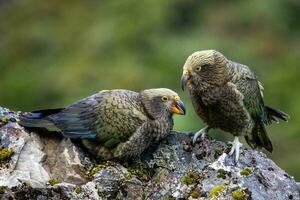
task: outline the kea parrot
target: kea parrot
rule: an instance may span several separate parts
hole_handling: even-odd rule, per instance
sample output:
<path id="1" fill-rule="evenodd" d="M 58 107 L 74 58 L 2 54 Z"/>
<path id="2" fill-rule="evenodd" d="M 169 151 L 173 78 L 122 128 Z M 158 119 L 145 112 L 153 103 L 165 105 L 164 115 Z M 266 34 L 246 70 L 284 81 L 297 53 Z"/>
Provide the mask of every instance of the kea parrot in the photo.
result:
<path id="1" fill-rule="evenodd" d="M 21 114 L 19 124 L 28 128 L 45 128 L 50 131 L 55 131 L 60 132 L 63 136 L 74 139 L 81 139 L 84 146 L 93 154 L 105 160 L 116 159 L 131 159 L 138 156 L 153 143 L 165 137 L 173 128 L 173 114 L 184 115 L 186 111 L 183 103 L 177 93 L 169 89 L 162 88 L 158 89 L 149 89 L 137 92 L 126 90 L 105 90 L 78 101 L 66 108 L 40 110 Z"/>
<path id="2" fill-rule="evenodd" d="M 217 128 L 230 133 L 235 137 L 229 155 L 232 155 L 235 151 L 235 161 L 238 162 L 240 148 L 243 144 L 239 142 L 239 136 L 244 136 L 246 141 L 252 149 L 257 149 L 264 148 L 270 152 L 273 150 L 272 144 L 266 130 L 265 126 L 274 122 L 278 122 L 278 118 L 285 121 L 290 117 L 287 114 L 277 109 L 272 108 L 264 104 L 263 95 L 263 89 L 262 85 L 257 79 L 255 75 L 248 66 L 229 60 L 221 53 L 215 50 L 205 50 L 195 52 L 188 57 L 183 68 L 183 74 L 181 79 L 182 89 L 187 88 L 194 108 L 197 115 L 208 125 L 196 133 L 193 138 L 193 143 L 195 143 L 200 134 L 203 139 L 210 129 Z"/>

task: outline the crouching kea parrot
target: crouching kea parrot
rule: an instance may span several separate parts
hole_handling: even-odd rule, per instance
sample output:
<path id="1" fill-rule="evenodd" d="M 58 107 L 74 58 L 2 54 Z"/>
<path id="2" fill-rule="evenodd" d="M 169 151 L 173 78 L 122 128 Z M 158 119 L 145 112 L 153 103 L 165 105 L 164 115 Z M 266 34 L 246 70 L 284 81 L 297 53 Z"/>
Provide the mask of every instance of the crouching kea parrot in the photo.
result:
<path id="1" fill-rule="evenodd" d="M 27 113 L 23 113 L 20 117 L 20 125 L 33 128 L 45 128 L 50 131 L 54 131 L 61 132 L 63 136 L 75 139 L 81 139 L 84 146 L 92 153 L 105 160 L 114 159 L 128 159 L 139 156 L 151 143 L 159 140 L 168 134 L 173 129 L 173 114 L 185 115 L 185 109 L 184 105 L 177 93 L 169 89 L 162 88 L 160 89 L 150 89 L 137 92 L 126 90 L 105 90 L 81 100 L 73 104 L 66 108 L 41 110 Z"/>
<path id="2" fill-rule="evenodd" d="M 266 131 L 265 125 L 275 122 L 279 119 L 287 121 L 288 115 L 282 111 L 266 106 L 263 99 L 262 86 L 253 72 L 245 65 L 229 60 L 219 52 L 214 50 L 206 50 L 202 51 L 198 51 L 189 56 L 186 61 L 183 68 L 183 73 L 181 81 L 183 90 L 187 86 L 195 111 L 198 115 L 208 126 L 199 131 L 194 135 L 193 142 L 195 143 L 200 134 L 203 138 L 210 128 L 217 128 L 230 133 L 235 137 L 230 154 L 231 156 L 235 151 L 235 161 L 237 162 L 239 158 L 239 149 L 242 145 L 239 141 L 239 136 L 244 136 L 248 144 L 253 148 L 264 148 L 270 152 L 273 150 L 272 144 Z"/>

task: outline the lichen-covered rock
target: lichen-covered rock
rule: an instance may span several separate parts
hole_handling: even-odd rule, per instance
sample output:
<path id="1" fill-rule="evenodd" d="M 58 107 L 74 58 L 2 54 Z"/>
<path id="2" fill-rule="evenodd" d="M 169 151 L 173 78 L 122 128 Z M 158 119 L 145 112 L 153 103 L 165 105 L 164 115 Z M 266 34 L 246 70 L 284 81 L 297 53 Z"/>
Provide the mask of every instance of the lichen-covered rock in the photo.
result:
<path id="1" fill-rule="evenodd" d="M 293 179 L 262 153 L 251 150 L 243 150 L 240 159 L 239 163 L 235 164 L 233 159 L 226 155 L 231 148 L 228 144 L 209 139 L 205 139 L 194 146 L 191 145 L 191 136 L 187 134 L 174 132 L 164 140 L 149 149 L 141 155 L 141 160 L 130 163 L 102 162 L 94 158 L 78 145 L 66 138 L 49 136 L 49 134 L 29 132 L 17 124 L 19 114 L 0 107 L 0 147 L 7 156 L 0 161 L 0 199 L 115 199 L 231 199 L 235 200 L 260 199 L 300 199 L 300 186 Z"/>

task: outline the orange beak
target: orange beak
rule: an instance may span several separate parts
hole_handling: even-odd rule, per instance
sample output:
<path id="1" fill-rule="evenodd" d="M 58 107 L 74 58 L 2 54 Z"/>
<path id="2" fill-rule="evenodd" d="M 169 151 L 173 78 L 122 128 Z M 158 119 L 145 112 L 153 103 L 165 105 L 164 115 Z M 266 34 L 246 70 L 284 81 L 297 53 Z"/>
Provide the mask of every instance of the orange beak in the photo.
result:
<path id="1" fill-rule="evenodd" d="M 186 110 L 184 104 L 179 98 L 180 97 L 175 97 L 175 98 L 172 108 L 171 112 L 179 115 L 184 115 L 186 114 Z"/>

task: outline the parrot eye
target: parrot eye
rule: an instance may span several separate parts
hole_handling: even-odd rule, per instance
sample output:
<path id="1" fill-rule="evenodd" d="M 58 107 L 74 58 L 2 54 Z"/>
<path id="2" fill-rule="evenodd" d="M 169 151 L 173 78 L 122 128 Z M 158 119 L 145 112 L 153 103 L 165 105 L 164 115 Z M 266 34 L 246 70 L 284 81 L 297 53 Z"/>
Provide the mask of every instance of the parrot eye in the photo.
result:
<path id="1" fill-rule="evenodd" d="M 201 69 L 200 65 L 199 67 L 198 65 L 195 69 L 195 71 L 199 72 Z"/>
<path id="2" fill-rule="evenodd" d="M 163 102 L 164 102 L 168 101 L 168 97 L 166 96 L 164 96 L 161 98 Z"/>
<path id="3" fill-rule="evenodd" d="M 180 98 L 179 96 L 175 96 L 174 98 L 177 102 L 178 100 L 179 102 Z"/>

